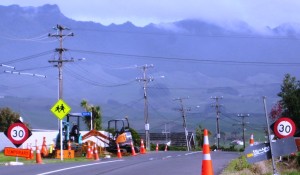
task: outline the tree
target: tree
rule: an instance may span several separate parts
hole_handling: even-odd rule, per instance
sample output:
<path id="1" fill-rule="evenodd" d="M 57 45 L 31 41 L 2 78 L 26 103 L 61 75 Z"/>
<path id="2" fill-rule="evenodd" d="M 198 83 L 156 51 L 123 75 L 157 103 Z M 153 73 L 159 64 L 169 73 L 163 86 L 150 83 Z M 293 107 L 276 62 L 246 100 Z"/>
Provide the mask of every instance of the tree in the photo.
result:
<path id="1" fill-rule="evenodd" d="M 13 112 L 10 108 L 6 107 L 4 108 L 0 108 L 0 132 L 3 132 L 8 129 L 9 126 L 17 121 L 20 117 L 21 116 L 17 113 Z"/>
<path id="2" fill-rule="evenodd" d="M 197 146 L 201 148 L 203 147 L 204 135 L 204 130 L 200 124 L 197 129 L 196 127 L 196 136 Z M 211 133 L 209 130 L 208 133 L 209 137 L 211 134 Z"/>
<path id="3" fill-rule="evenodd" d="M 92 129 L 98 130 L 102 130 L 102 117 L 101 110 L 100 106 L 95 106 L 88 104 L 89 103 L 85 100 L 82 100 L 81 103 L 81 107 L 82 107 L 87 111 L 92 113 L 92 122 L 93 124 Z M 91 126 L 91 119 L 90 117 L 86 117 L 85 116 L 84 121 L 88 128 Z"/>
<path id="4" fill-rule="evenodd" d="M 282 116 L 288 117 L 292 119 L 295 123 L 297 128 L 299 128 L 300 126 L 300 85 L 299 80 L 298 82 L 294 76 L 293 78 L 290 74 L 286 74 L 284 78 L 283 83 L 281 86 L 281 92 L 277 94 L 280 98 L 281 96 L 281 100 L 279 101 L 282 107 Z"/>
<path id="5" fill-rule="evenodd" d="M 282 116 L 282 111 L 283 113 L 282 108 L 282 106 L 280 102 L 277 102 L 272 108 L 270 112 L 269 117 L 272 121 L 273 122 L 274 122 Z"/>

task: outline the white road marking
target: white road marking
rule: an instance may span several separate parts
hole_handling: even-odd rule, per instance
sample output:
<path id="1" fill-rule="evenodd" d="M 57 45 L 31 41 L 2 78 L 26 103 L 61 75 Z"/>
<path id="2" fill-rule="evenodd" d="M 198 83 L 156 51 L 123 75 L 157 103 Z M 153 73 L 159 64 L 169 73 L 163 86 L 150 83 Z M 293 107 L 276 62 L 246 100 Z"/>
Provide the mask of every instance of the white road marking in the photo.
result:
<path id="1" fill-rule="evenodd" d="M 203 151 L 198 151 L 196 152 L 187 153 L 184 155 L 189 155 L 199 153 Z"/>
<path id="2" fill-rule="evenodd" d="M 43 173 L 37 174 L 38 175 L 45 175 L 52 174 L 58 172 L 64 171 L 72 169 L 80 168 L 83 167 L 96 165 L 110 163 L 122 161 L 125 161 L 123 160 L 114 160 L 116 161 L 111 161 L 101 162 L 89 164 L 82 165 L 71 167 L 60 169 L 56 170 Z"/>

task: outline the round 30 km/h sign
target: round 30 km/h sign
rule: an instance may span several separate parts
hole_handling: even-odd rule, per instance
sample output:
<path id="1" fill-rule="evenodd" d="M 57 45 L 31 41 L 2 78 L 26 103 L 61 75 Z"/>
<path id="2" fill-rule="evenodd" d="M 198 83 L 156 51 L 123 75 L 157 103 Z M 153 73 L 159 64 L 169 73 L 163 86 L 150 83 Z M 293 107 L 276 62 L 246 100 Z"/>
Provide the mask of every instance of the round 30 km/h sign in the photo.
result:
<path id="1" fill-rule="evenodd" d="M 274 132 L 276 136 L 280 138 L 284 138 L 289 137 L 294 135 L 296 131 L 296 127 L 294 122 L 289 118 L 284 117 L 279 119 L 275 122 L 274 128 Z"/>
<path id="2" fill-rule="evenodd" d="M 11 125 L 9 127 L 5 132 L 5 134 L 10 141 L 17 147 L 18 147 L 24 143 L 31 135 L 31 131 L 27 128 L 27 126 L 20 121 L 16 121 L 18 122 L 14 123 Z"/>

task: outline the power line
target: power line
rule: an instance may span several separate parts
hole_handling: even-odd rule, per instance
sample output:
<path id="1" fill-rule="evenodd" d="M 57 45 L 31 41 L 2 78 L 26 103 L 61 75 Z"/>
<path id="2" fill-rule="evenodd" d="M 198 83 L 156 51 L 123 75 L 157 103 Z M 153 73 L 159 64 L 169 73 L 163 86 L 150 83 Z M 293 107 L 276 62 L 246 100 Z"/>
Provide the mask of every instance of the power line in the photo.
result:
<path id="1" fill-rule="evenodd" d="M 110 84 L 103 84 L 98 82 L 85 77 L 83 75 L 79 74 L 75 71 L 72 70 L 67 67 L 66 66 L 66 71 L 71 73 L 69 74 L 76 79 L 84 82 L 94 86 L 103 87 L 111 88 L 112 87 L 116 87 L 125 86 L 131 84 L 136 81 L 134 79 L 130 81 L 122 83 Z"/>
<path id="2" fill-rule="evenodd" d="M 32 55 L 24 57 L 23 57 L 16 59 L 0 63 L 3 64 L 11 64 L 24 61 L 39 57 L 50 54 L 51 53 L 53 53 L 53 50 L 48 50 L 50 51 L 46 51 Z"/>
<path id="3" fill-rule="evenodd" d="M 185 33 L 165 32 L 166 33 L 160 32 L 147 32 L 137 31 L 115 30 L 92 29 L 84 28 L 72 28 L 75 30 L 99 32 L 106 33 L 121 33 L 130 34 L 147 35 L 166 36 L 176 36 L 193 37 L 212 38 L 235 38 L 240 39 L 238 38 L 249 39 L 259 39 L 286 40 L 300 40 L 297 35 L 293 36 L 270 36 L 272 35 L 267 36 L 263 36 L 258 34 L 256 35 L 239 35 L 229 34 L 225 35 L 219 34 L 193 34 Z"/>
<path id="4" fill-rule="evenodd" d="M 173 57 L 153 56 L 152 56 L 133 54 L 116 53 L 110 52 L 92 51 L 80 50 L 76 50 L 70 49 L 70 51 L 82 53 L 100 55 L 108 55 L 124 57 L 135 57 L 149 59 L 167 60 L 172 61 L 182 61 L 187 62 L 185 61 L 191 62 L 213 64 L 230 64 L 237 65 L 235 64 L 242 65 L 251 65 L 270 66 L 300 66 L 300 63 L 298 62 L 277 62 L 257 61 L 244 61 L 224 60 L 204 59 L 187 58 Z"/>

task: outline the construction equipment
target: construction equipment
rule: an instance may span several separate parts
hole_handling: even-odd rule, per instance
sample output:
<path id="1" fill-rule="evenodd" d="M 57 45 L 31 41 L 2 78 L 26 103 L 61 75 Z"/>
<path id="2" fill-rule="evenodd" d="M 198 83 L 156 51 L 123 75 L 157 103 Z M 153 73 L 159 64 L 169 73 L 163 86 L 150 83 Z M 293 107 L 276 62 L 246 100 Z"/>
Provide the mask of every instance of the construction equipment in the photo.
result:
<path id="1" fill-rule="evenodd" d="M 108 152 L 117 153 L 117 144 L 118 142 L 121 152 L 132 152 L 131 143 L 133 141 L 132 136 L 130 129 L 128 120 L 127 118 L 123 119 L 116 119 L 108 121 L 107 135 L 100 132 L 96 130 L 92 130 L 82 136 L 80 132 L 80 120 L 82 116 L 80 115 L 69 114 L 66 116 L 67 120 L 62 122 L 63 124 L 63 150 L 68 150 L 68 143 L 71 143 L 71 147 L 75 152 L 75 156 L 82 156 L 86 154 L 87 148 L 87 143 L 93 141 L 86 141 L 86 143 L 82 142 L 90 137 L 94 137 L 98 139 L 106 145 L 106 149 Z M 59 133 L 56 140 L 56 150 L 60 150 L 60 133 Z M 73 122 L 72 130 L 70 130 L 70 117 L 77 117 L 77 122 Z M 140 151 L 139 147 L 134 147 L 135 153 Z"/>
<path id="2" fill-rule="evenodd" d="M 80 131 L 79 133 L 80 123 L 80 117 L 82 116 L 68 114 L 66 117 L 67 117 L 67 120 L 62 122 L 63 127 L 62 131 L 63 139 L 63 149 L 66 150 L 68 149 L 68 144 L 69 140 L 71 142 L 71 146 L 74 147 L 78 146 L 82 144 L 82 137 Z M 70 117 L 77 117 L 77 121 L 75 124 L 74 122 L 71 131 L 70 129 Z M 56 150 L 59 149 L 60 149 L 60 132 L 57 136 L 56 143 Z"/>
<path id="3" fill-rule="evenodd" d="M 119 119 L 109 120 L 108 123 L 108 129 L 107 127 L 108 132 L 112 132 L 111 133 L 109 141 L 109 147 L 106 149 L 110 152 L 117 152 L 117 143 L 118 143 L 122 152 L 132 152 L 131 143 L 133 140 L 132 135 L 130 129 L 128 118 L 127 117 L 124 119 Z M 139 152 L 140 151 L 139 147 L 134 147 L 135 152 Z"/>
<path id="4" fill-rule="evenodd" d="M 106 149 L 108 152 L 117 153 L 118 149 L 117 150 L 117 145 L 118 143 L 121 151 L 122 152 L 132 152 L 131 143 L 133 141 L 132 136 L 129 125 L 128 119 L 126 118 L 124 119 L 119 119 L 109 120 L 108 122 L 108 126 L 107 131 L 110 134 L 106 135 L 101 133 L 101 132 L 94 130 L 89 131 L 88 133 L 82 136 L 82 140 L 84 140 L 88 138 L 93 136 L 105 143 L 107 145 Z M 135 152 L 139 152 L 140 151 L 139 147 L 134 147 Z"/>

